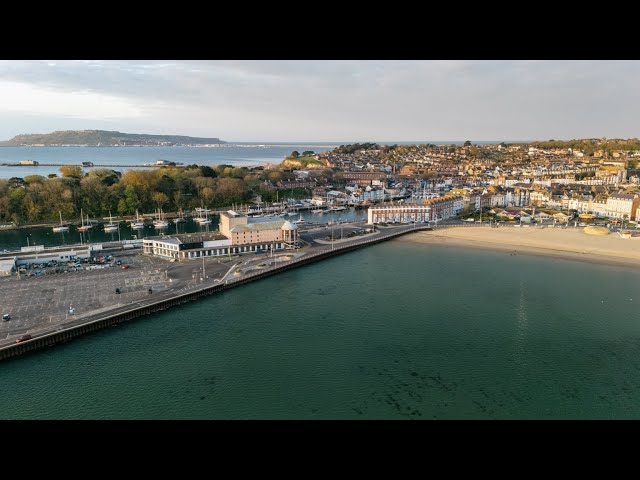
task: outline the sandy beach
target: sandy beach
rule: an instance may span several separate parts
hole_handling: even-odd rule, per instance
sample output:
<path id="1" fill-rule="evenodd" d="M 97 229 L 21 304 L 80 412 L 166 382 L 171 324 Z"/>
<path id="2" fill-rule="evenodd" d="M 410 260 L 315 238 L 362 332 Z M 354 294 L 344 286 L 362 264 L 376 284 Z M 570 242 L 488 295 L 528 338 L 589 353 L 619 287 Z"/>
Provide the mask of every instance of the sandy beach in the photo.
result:
<path id="1" fill-rule="evenodd" d="M 614 233 L 604 236 L 595 236 L 584 233 L 582 228 L 573 229 L 525 228 L 503 227 L 499 228 L 481 227 L 456 227 L 454 228 L 444 228 L 431 231 L 420 232 L 402 237 L 398 241 L 478 248 L 485 248 L 513 253 L 539 254 L 586 261 L 619 265 L 640 266 L 640 238 L 625 239 Z"/>

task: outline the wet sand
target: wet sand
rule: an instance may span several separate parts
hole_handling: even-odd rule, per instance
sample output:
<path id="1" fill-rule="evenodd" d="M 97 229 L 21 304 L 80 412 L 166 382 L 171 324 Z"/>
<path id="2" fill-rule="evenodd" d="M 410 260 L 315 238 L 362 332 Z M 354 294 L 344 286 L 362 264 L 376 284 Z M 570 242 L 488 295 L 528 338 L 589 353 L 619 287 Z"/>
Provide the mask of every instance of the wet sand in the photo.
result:
<path id="1" fill-rule="evenodd" d="M 426 232 L 420 232 L 402 237 L 398 241 L 478 248 L 485 248 L 501 251 L 508 251 L 511 255 L 521 253 L 554 256 L 570 259 L 618 265 L 640 266 L 640 238 L 621 238 L 616 232 L 605 236 L 595 236 L 584 233 L 582 228 L 563 229 L 502 227 L 498 228 L 482 227 L 456 227 L 454 228 L 444 228 Z"/>

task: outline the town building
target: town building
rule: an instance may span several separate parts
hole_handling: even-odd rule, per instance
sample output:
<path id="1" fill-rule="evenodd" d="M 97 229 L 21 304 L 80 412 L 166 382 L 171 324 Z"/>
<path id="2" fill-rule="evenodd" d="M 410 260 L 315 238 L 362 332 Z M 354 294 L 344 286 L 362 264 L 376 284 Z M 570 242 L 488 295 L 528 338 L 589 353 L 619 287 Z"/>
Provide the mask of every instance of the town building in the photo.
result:
<path id="1" fill-rule="evenodd" d="M 232 249 L 230 240 L 217 233 L 187 234 L 181 234 L 158 237 L 147 237 L 143 239 L 143 252 L 144 254 L 157 256 L 179 260 L 183 260 L 208 256 L 222 256 L 240 253 L 237 249 Z"/>
<path id="2" fill-rule="evenodd" d="M 97 243 L 89 246 L 61 247 L 46 248 L 42 245 L 26 247 L 21 247 L 21 252 L 16 257 L 16 266 L 47 263 L 53 261 L 61 263 L 83 259 L 90 258 L 92 250 L 99 250 L 103 247 Z"/>
<path id="3" fill-rule="evenodd" d="M 220 233 L 231 240 L 231 245 L 266 244 L 270 244 L 274 243 L 281 244 L 280 248 L 294 248 L 297 244 L 298 240 L 297 233 L 297 226 L 286 220 L 280 218 L 276 219 L 268 217 L 252 217 L 230 210 L 220 214 Z"/>
<path id="4" fill-rule="evenodd" d="M 614 193 L 609 196 L 606 203 L 607 207 L 607 215 L 611 217 L 622 218 L 626 217 L 627 219 L 636 220 L 636 212 L 640 204 L 640 194 L 626 194 Z"/>
<path id="5" fill-rule="evenodd" d="M 387 223 L 397 223 L 428 222 L 431 218 L 431 206 L 422 204 L 413 204 L 409 205 L 385 205 L 368 208 L 368 224 Z"/>
<path id="6" fill-rule="evenodd" d="M 255 253 L 296 248 L 298 243 L 297 226 L 286 220 L 266 217 L 254 218 L 231 210 L 220 214 L 220 232 L 170 235 L 155 237 L 147 237 L 143 239 L 143 254 L 154 255 L 170 259 L 185 260 L 202 257 L 236 255 L 246 253 Z"/>

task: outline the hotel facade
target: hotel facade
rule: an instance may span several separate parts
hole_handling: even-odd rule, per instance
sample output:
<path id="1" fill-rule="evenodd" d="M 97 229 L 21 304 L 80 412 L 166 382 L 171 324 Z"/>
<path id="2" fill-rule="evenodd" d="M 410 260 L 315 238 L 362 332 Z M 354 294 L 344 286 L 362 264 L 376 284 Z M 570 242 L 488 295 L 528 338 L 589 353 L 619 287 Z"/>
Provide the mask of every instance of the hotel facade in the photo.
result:
<path id="1" fill-rule="evenodd" d="M 220 213 L 220 232 L 169 235 L 143 238 L 143 253 L 171 259 L 182 260 L 213 256 L 222 256 L 264 252 L 296 248 L 298 243 L 297 226 L 284 219 L 264 218 L 254 218 L 232 211 Z"/>

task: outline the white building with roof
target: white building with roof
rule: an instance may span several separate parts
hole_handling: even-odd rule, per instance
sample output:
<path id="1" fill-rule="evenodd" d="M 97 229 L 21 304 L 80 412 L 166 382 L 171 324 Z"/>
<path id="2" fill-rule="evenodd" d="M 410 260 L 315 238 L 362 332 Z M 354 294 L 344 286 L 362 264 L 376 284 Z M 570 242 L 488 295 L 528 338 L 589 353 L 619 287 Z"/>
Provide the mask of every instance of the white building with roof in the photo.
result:
<path id="1" fill-rule="evenodd" d="M 626 194 L 614 193 L 609 196 L 606 203 L 607 208 L 606 212 L 608 216 L 618 218 L 624 218 L 625 214 L 627 219 L 634 220 L 637 218 L 635 214 L 640 204 L 640 195 L 636 194 Z"/>
<path id="2" fill-rule="evenodd" d="M 143 253 L 171 259 L 182 260 L 212 256 L 221 256 L 265 252 L 297 247 L 298 238 L 296 225 L 284 219 L 269 217 L 252 218 L 233 211 L 222 212 L 220 219 L 220 232 L 172 235 L 143 238 Z"/>

